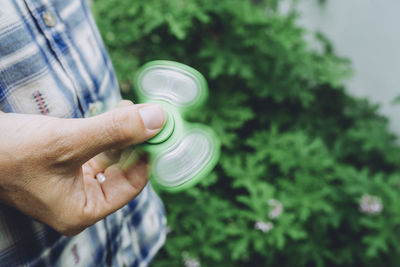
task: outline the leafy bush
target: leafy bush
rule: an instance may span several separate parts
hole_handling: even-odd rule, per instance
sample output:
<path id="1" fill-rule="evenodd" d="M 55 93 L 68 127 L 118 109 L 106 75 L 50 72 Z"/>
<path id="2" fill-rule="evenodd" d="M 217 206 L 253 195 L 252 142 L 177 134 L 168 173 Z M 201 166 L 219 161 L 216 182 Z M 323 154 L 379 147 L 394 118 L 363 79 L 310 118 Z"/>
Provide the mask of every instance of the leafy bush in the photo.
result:
<path id="1" fill-rule="evenodd" d="M 349 96 L 342 87 L 343 81 L 351 72 L 348 61 L 335 55 L 328 40 L 319 34 L 320 51 L 311 50 L 304 39 L 305 30 L 297 26 L 295 12 L 283 15 L 277 11 L 278 1 L 251 0 L 168 0 L 126 1 L 95 0 L 93 7 L 100 28 L 114 63 L 125 97 L 135 99 L 131 92 L 133 75 L 139 66 L 148 61 L 158 59 L 175 60 L 192 66 L 204 74 L 209 81 L 210 95 L 207 108 L 200 113 L 191 114 L 191 118 L 211 125 L 221 137 L 223 144 L 222 157 L 214 172 L 197 187 L 180 194 L 161 194 L 167 209 L 170 230 L 166 245 L 154 262 L 154 266 L 323 266 L 388 266 L 400 261 L 400 214 L 398 210 L 400 181 L 399 170 L 399 147 L 395 145 L 395 138 L 387 129 L 387 119 L 377 114 L 377 108 L 366 101 Z"/>

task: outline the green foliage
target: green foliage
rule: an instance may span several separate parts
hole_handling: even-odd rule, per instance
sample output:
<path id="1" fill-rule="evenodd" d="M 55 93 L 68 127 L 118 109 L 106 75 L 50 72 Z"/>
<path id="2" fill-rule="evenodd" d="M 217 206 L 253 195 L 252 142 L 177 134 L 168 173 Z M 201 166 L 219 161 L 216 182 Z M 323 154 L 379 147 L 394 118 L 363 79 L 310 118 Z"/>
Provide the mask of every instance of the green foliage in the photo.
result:
<path id="1" fill-rule="evenodd" d="M 185 266 L 189 259 L 200 262 L 202 266 L 392 266 L 400 260 L 400 214 L 398 210 L 400 182 L 399 169 L 399 147 L 395 145 L 395 138 L 387 129 L 387 120 L 377 114 L 377 108 L 364 100 L 351 97 L 342 88 L 343 80 L 351 74 L 347 60 L 336 56 L 329 41 L 319 33 L 316 39 L 321 42 L 322 51 L 312 51 L 303 38 L 305 30 L 296 25 L 296 14 L 281 15 L 277 11 L 278 1 L 248 0 L 168 0 L 126 1 L 95 0 L 93 7 L 100 28 L 111 55 L 125 96 L 136 100 L 131 92 L 133 75 L 139 66 L 150 60 L 167 59 L 183 62 L 201 71 L 209 81 L 210 97 L 205 111 L 190 115 L 191 119 L 210 124 L 221 137 L 223 144 L 221 160 L 213 173 L 198 186 L 184 193 L 174 195 L 163 194 L 171 230 L 164 247 L 153 266 Z M 363 210 L 362 206 L 366 199 L 378 200 L 378 210 Z"/>

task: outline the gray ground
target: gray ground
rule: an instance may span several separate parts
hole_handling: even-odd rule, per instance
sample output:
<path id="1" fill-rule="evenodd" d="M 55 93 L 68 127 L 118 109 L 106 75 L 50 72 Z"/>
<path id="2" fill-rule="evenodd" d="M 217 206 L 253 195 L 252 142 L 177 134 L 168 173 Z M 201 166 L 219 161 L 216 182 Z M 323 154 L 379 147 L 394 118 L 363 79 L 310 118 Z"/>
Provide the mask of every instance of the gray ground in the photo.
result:
<path id="1" fill-rule="evenodd" d="M 392 100 L 400 94 L 400 0 L 327 0 L 326 4 L 322 7 L 317 4 L 317 0 L 299 0 L 299 6 L 301 14 L 300 24 L 311 30 L 320 30 L 325 33 L 335 46 L 336 52 L 351 59 L 355 72 L 354 76 L 348 83 L 349 92 L 355 95 L 369 98 L 372 102 L 381 104 L 381 113 L 390 117 L 391 129 L 400 137 L 400 104 L 392 105 Z"/>

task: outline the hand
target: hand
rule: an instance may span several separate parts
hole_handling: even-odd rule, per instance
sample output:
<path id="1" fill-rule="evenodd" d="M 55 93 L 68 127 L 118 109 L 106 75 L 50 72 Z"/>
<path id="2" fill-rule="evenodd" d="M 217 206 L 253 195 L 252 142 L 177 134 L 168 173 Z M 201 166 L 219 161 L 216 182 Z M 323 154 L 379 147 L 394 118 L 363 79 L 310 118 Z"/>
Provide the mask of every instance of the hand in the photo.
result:
<path id="1" fill-rule="evenodd" d="M 122 149 L 149 139 L 159 132 L 165 122 L 165 112 L 156 104 L 134 105 L 128 101 L 123 101 L 116 109 L 94 117 L 82 119 L 63 119 L 44 116 L 7 113 L 0 113 L 0 200 L 15 207 L 24 213 L 45 223 L 64 235 L 74 235 L 123 206 L 138 195 L 147 183 L 148 179 L 146 158 L 128 152 L 121 153 Z M 97 173 L 104 173 L 106 180 L 101 184 L 96 178 Z"/>

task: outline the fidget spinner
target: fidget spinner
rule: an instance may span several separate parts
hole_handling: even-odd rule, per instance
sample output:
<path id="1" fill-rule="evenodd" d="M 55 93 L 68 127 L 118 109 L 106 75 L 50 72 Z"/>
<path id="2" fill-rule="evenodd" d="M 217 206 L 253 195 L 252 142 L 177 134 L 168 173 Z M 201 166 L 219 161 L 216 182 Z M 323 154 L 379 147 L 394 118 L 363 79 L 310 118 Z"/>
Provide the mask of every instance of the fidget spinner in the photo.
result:
<path id="1" fill-rule="evenodd" d="M 167 116 L 166 122 L 162 130 L 142 147 L 150 154 L 151 162 L 151 181 L 159 188 L 174 192 L 183 190 L 195 184 L 211 172 L 219 159 L 220 151 L 220 140 L 211 128 L 199 123 L 192 123 L 184 120 L 190 112 L 201 108 L 207 99 L 208 93 L 207 83 L 203 75 L 196 70 L 186 65 L 171 61 L 152 61 L 141 67 L 136 74 L 135 81 L 135 90 L 140 103 L 152 102 L 161 105 L 166 112 Z"/>

